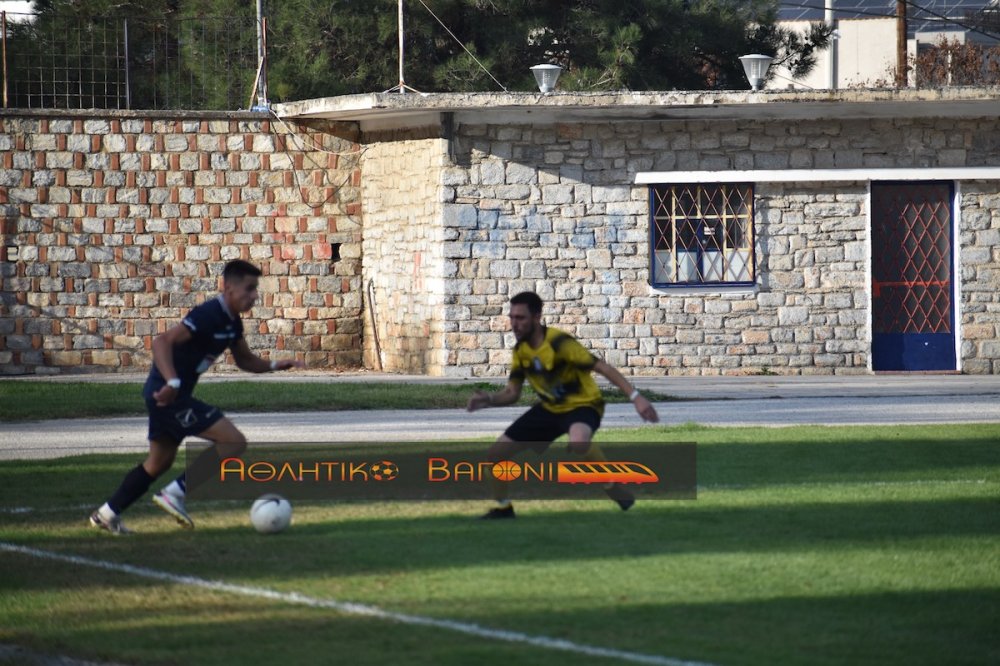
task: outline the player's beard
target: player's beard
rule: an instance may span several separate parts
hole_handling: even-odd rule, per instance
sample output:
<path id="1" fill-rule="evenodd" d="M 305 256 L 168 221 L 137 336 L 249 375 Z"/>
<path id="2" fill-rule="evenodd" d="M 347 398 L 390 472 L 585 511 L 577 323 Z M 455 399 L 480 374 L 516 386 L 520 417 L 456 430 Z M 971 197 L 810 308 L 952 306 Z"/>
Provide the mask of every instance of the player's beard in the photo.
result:
<path id="1" fill-rule="evenodd" d="M 521 335 L 515 333 L 515 337 L 518 342 L 530 341 L 533 337 L 539 326 L 535 321 L 531 321 L 529 325 Z"/>

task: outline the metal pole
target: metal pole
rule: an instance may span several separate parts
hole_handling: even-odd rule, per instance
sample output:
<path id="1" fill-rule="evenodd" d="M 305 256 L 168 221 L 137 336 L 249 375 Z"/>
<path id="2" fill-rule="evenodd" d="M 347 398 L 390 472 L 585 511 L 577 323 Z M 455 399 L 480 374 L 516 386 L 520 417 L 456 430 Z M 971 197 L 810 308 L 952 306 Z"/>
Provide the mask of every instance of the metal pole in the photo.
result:
<path id="1" fill-rule="evenodd" d="M 266 55 L 264 30 L 265 26 L 263 15 L 263 0 L 256 0 L 256 14 L 258 62 L 260 73 L 260 78 L 257 90 L 257 106 L 266 108 L 268 105 L 266 85 L 266 70 L 265 61 Z"/>
<path id="2" fill-rule="evenodd" d="M 897 0 L 896 5 L 897 50 L 897 74 L 896 79 L 897 87 L 902 88 L 907 87 L 907 74 L 908 70 L 907 57 L 907 10 L 905 0 Z"/>
<path id="3" fill-rule="evenodd" d="M 128 20 L 124 18 L 124 53 L 125 75 L 125 97 L 126 109 L 131 109 L 130 78 L 129 53 Z"/>
<path id="4" fill-rule="evenodd" d="M 3 108 L 8 108 L 8 91 L 7 58 L 7 52 L 6 48 L 7 42 L 7 26 L 6 11 L 2 11 L 0 14 L 2 17 L 0 29 L 2 29 L 2 57 L 3 79 L 3 87 L 2 96 Z"/>
<path id="5" fill-rule="evenodd" d="M 262 46 L 263 56 L 262 61 L 261 78 L 260 82 L 261 88 L 261 94 L 263 98 L 263 106 L 269 107 L 268 81 L 267 76 L 267 39 L 266 35 L 267 31 L 267 19 L 265 15 L 261 20 Z"/>
<path id="6" fill-rule="evenodd" d="M 406 87 L 404 79 L 404 35 L 403 12 L 403 0 L 398 0 L 398 37 L 399 59 L 399 90 L 400 94 L 406 94 Z"/>
<path id="7" fill-rule="evenodd" d="M 834 0 L 826 0 L 825 5 L 825 23 L 832 31 L 830 42 L 827 88 L 832 90 L 837 88 L 837 78 L 838 40 L 836 34 L 836 24 L 834 16 Z"/>

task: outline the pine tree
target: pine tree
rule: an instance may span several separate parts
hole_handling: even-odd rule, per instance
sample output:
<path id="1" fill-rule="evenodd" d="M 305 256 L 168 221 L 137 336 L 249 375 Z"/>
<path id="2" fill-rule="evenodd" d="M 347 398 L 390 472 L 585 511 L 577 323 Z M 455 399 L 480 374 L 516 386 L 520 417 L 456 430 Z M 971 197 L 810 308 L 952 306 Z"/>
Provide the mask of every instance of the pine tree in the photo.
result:
<path id="1" fill-rule="evenodd" d="M 815 52 L 828 44 L 829 30 L 818 24 L 804 38 L 775 26 L 777 0 L 404 0 L 405 84 L 424 92 L 508 90 L 536 90 L 529 66 L 544 63 L 557 63 L 566 70 L 559 83 L 562 90 L 666 90 L 743 89 L 747 86 L 738 57 L 748 53 L 768 53 L 800 75 L 815 65 Z M 129 20 L 128 61 L 131 108 L 244 108 L 251 99 L 257 65 L 255 3 L 250 0 L 36 0 L 37 21 L 12 38 L 21 63 L 43 59 L 56 51 L 69 65 L 66 71 L 108 68 L 110 45 L 97 49 L 85 39 L 108 21 Z M 398 84 L 398 0 L 267 0 L 263 12 L 267 19 L 267 81 L 270 100 L 283 101 L 387 90 Z M 66 82 L 34 81 L 46 106 L 71 105 L 73 95 L 94 84 L 69 75 Z M 64 25 L 87 27 L 76 42 L 66 41 Z"/>

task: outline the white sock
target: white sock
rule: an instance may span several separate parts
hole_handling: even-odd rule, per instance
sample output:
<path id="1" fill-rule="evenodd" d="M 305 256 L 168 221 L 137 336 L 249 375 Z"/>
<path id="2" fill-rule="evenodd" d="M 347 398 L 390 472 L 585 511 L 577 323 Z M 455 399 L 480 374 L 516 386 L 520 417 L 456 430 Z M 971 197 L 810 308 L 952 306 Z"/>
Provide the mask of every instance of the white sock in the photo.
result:
<path id="1" fill-rule="evenodd" d="M 118 514 L 115 513 L 107 503 L 105 503 L 98 509 L 98 513 L 103 520 L 108 521 L 112 520 L 118 517 Z"/>
<path id="2" fill-rule="evenodd" d="M 507 499 L 503 499 L 505 500 L 497 500 L 497 504 L 499 509 L 505 509 L 511 506 L 511 500 Z"/>
<path id="3" fill-rule="evenodd" d="M 162 492 L 169 494 L 174 497 L 183 499 L 185 496 L 185 492 L 177 481 L 173 479 L 168 485 L 163 488 Z"/>

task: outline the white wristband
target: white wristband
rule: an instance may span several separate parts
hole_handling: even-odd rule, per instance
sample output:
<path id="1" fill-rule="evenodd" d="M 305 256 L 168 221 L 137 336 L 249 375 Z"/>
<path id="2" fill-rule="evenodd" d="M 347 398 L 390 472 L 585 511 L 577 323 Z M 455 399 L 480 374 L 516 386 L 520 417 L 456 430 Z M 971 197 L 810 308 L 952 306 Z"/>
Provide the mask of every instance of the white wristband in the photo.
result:
<path id="1" fill-rule="evenodd" d="M 641 395 L 639 390 L 635 388 L 629 396 L 629 400 L 634 402 L 636 398 L 640 396 Z"/>
<path id="2" fill-rule="evenodd" d="M 272 372 L 277 370 L 278 361 L 276 360 L 271 360 L 270 363 L 270 369 Z"/>

